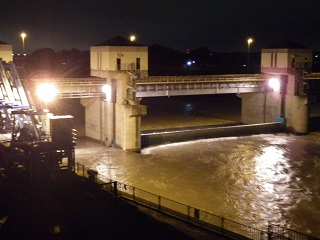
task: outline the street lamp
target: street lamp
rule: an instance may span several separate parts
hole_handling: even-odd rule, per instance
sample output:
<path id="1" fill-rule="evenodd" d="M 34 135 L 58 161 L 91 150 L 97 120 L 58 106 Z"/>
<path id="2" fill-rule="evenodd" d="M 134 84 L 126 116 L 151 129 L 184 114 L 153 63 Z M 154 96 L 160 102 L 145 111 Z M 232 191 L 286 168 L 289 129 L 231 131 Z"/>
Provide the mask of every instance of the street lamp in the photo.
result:
<path id="1" fill-rule="evenodd" d="M 254 39 L 250 38 L 247 40 L 248 46 L 248 62 L 247 64 L 248 68 L 248 72 L 250 69 L 250 45 L 252 44 L 253 40 Z"/>
<path id="2" fill-rule="evenodd" d="M 27 36 L 26 33 L 22 32 L 24 33 L 21 33 L 22 42 L 22 46 L 23 54 L 24 56 L 25 48 L 25 37 Z"/>
<path id="3" fill-rule="evenodd" d="M 130 37 L 130 41 L 133 42 L 137 39 L 136 38 L 135 35 L 131 35 Z"/>

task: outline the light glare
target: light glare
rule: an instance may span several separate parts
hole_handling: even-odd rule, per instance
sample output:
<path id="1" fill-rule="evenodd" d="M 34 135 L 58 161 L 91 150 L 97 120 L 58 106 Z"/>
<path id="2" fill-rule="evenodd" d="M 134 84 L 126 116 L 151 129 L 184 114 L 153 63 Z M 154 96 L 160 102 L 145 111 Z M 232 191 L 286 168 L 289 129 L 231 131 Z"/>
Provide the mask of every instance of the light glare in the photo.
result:
<path id="1" fill-rule="evenodd" d="M 280 88 L 280 80 L 276 78 L 271 78 L 268 82 L 269 87 L 273 89 L 274 92 L 279 92 Z"/>
<path id="2" fill-rule="evenodd" d="M 136 40 L 136 37 L 133 35 L 130 36 L 130 41 L 132 41 L 132 42 Z"/>
<path id="3" fill-rule="evenodd" d="M 42 83 L 44 84 L 40 84 L 37 88 L 37 95 L 39 98 L 41 100 L 47 103 L 55 99 L 56 96 L 58 91 L 55 85 L 51 83 Z"/>
<path id="4" fill-rule="evenodd" d="M 112 99 L 111 98 L 111 87 L 108 85 L 103 85 L 102 88 L 102 92 L 105 93 L 107 101 L 108 100 Z"/>

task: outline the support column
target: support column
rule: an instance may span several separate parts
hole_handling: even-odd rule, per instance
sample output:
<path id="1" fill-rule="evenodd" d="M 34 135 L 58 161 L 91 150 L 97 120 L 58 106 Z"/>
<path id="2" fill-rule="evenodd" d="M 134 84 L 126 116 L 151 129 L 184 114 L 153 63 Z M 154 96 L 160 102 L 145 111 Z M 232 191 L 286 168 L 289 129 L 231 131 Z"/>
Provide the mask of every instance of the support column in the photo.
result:
<path id="1" fill-rule="evenodd" d="M 275 119 L 281 115 L 281 107 L 282 101 L 281 94 L 272 92 L 267 92 L 265 93 L 246 93 L 237 95 L 242 99 L 241 121 L 245 124 L 253 124 L 262 123 L 275 122 Z"/>
<path id="2" fill-rule="evenodd" d="M 117 76 L 117 85 L 116 108 L 115 120 L 116 122 L 116 145 L 120 147 L 125 150 L 129 151 L 140 152 L 141 148 L 141 117 L 146 115 L 147 111 L 146 106 L 139 104 L 139 101 L 133 101 L 128 95 L 129 83 L 134 80 L 127 73 L 118 73 Z"/>
<path id="3" fill-rule="evenodd" d="M 101 100 L 98 98 L 84 98 L 86 99 L 81 99 L 81 103 L 85 108 L 85 136 L 93 139 L 101 141 L 101 129 L 102 125 L 101 121 L 101 117 L 100 117 L 102 113 L 101 108 Z"/>
<path id="4" fill-rule="evenodd" d="M 287 95 L 286 98 L 285 113 L 286 111 L 286 123 L 287 129 L 291 132 L 295 134 L 307 134 L 309 131 L 309 110 L 308 97 L 306 96 L 297 96 Z"/>
<path id="5" fill-rule="evenodd" d="M 138 106 L 134 106 L 127 104 L 122 104 L 124 105 L 117 104 L 116 117 L 117 124 L 116 127 L 116 145 L 120 147 L 124 150 L 136 152 L 140 152 L 141 148 L 141 116 L 142 112 L 146 112 L 146 107 L 142 105 Z"/>

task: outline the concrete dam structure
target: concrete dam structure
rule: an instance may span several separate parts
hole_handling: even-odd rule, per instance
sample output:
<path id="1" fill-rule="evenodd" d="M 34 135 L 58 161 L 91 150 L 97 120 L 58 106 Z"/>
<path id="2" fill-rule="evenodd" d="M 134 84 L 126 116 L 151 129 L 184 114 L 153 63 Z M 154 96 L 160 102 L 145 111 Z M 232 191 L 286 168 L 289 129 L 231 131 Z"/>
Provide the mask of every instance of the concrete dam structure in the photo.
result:
<path id="1" fill-rule="evenodd" d="M 81 98 L 81 102 L 85 109 L 85 135 L 90 138 L 117 146 L 124 150 L 139 152 L 146 141 L 146 135 L 141 136 L 141 118 L 147 114 L 147 107 L 139 103 L 143 97 L 176 96 L 235 93 L 241 100 L 241 123 L 245 125 L 281 122 L 285 125 L 285 129 L 296 134 L 308 134 L 309 100 L 305 90 L 308 80 L 319 80 L 319 76 L 315 78 L 310 72 L 312 65 L 312 50 L 306 48 L 290 42 L 281 43 L 262 50 L 261 59 L 261 74 L 214 75 L 204 76 L 172 76 L 168 77 L 148 76 L 148 51 L 147 47 L 120 37 L 116 37 L 90 48 L 90 66 L 92 79 L 67 81 L 59 80 L 62 98 L 68 97 Z M 227 129 L 210 130 L 210 136 L 217 136 L 225 134 L 229 131 L 233 134 L 240 134 Z M 269 124 L 256 131 L 257 127 L 243 127 L 243 129 L 253 128 L 247 133 L 254 132 L 261 133 L 268 126 L 272 129 L 280 124 Z M 185 135 L 199 136 L 198 133 L 204 134 L 205 131 L 201 130 L 196 134 L 187 131 Z M 147 142 L 160 142 L 149 135 Z M 36 84 L 40 84 L 45 80 L 35 79 Z"/>

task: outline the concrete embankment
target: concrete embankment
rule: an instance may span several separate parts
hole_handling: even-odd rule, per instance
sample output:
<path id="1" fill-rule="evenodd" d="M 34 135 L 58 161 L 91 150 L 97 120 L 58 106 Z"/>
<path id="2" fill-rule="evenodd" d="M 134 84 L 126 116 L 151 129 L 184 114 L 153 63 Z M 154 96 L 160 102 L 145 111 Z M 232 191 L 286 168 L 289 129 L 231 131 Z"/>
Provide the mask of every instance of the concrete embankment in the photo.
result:
<path id="1" fill-rule="evenodd" d="M 141 137 L 141 144 L 142 148 L 149 146 L 157 145 L 165 143 L 181 142 L 193 140 L 213 138 L 224 137 L 239 136 L 259 134 L 263 134 L 281 132 L 286 132 L 286 127 L 284 123 L 274 123 L 253 124 L 249 125 L 223 126 L 218 127 L 216 126 L 210 126 L 198 128 L 184 128 L 168 129 L 149 131 L 142 132 Z"/>

